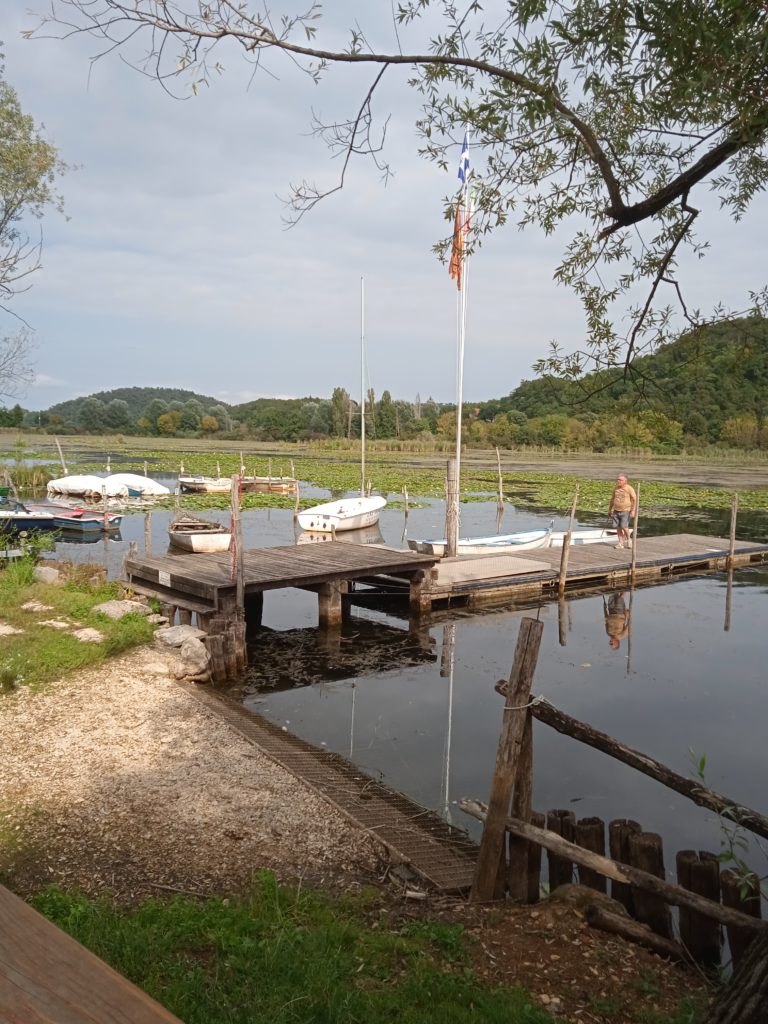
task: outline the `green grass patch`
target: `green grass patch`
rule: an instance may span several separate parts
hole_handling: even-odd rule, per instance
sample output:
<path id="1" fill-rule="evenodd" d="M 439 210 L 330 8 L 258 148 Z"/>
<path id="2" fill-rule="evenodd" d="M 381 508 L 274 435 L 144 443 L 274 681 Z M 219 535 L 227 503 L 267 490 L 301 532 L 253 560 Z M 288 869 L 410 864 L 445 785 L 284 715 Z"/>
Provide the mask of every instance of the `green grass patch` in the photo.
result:
<path id="1" fill-rule="evenodd" d="M 278 886 L 270 872 L 260 873 L 250 897 L 240 900 L 210 899 L 200 903 L 183 897 L 167 902 L 149 900 L 133 911 L 120 911 L 108 904 L 49 888 L 34 900 L 36 908 L 189 1024 L 251 1024 L 255 1021 L 285 1024 L 420 1024 L 427 1022 L 451 1024 L 475 1020 L 497 1024 L 544 1024 L 552 1020 L 524 991 L 486 984 L 469 967 L 468 938 L 459 926 L 425 922 L 393 930 L 380 923 L 365 898 L 336 900 L 317 892 Z"/>
<path id="2" fill-rule="evenodd" d="M 0 693 L 8 693 L 22 684 L 37 688 L 74 670 L 89 667 L 151 639 L 154 630 L 143 615 L 129 615 L 117 622 L 93 611 L 96 605 L 120 595 L 119 583 L 94 584 L 76 579 L 62 586 L 39 583 L 34 580 L 32 559 L 20 559 L 0 571 L 0 607 L 3 621 L 21 630 L 18 634 L 0 638 L 0 651 L 2 655 L 2 673 L 0 677 Z M 97 643 L 82 642 L 70 633 L 82 627 L 95 628 L 103 635 L 102 641 Z M 22 605 L 33 600 L 49 607 L 48 611 L 23 610 Z M 69 630 L 58 629 L 42 623 L 54 619 L 69 623 Z"/>

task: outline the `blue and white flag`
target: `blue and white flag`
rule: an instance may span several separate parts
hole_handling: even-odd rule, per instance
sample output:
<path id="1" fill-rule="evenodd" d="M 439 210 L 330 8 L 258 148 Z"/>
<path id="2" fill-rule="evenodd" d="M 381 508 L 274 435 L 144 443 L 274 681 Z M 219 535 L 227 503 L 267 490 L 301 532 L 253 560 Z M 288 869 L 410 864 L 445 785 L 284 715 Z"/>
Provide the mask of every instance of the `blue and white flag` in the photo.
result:
<path id="1" fill-rule="evenodd" d="M 466 186 L 469 176 L 471 172 L 470 163 L 469 145 L 467 132 L 465 131 L 463 143 L 460 155 L 458 171 L 458 177 L 462 184 L 462 186 Z"/>

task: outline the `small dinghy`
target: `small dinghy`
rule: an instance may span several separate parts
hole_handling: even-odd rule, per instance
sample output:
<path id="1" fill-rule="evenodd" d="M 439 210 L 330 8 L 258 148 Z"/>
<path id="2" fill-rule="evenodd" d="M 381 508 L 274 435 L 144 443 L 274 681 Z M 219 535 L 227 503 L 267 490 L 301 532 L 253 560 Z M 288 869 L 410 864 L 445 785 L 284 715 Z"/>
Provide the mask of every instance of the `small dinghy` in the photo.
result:
<path id="1" fill-rule="evenodd" d="M 378 496 L 372 497 L 353 497 L 318 505 L 298 514 L 297 520 L 301 530 L 308 532 L 329 533 L 366 528 L 378 524 L 381 510 L 386 506 L 387 502 L 385 498 Z"/>
<path id="2" fill-rule="evenodd" d="M 178 481 L 180 489 L 183 493 L 230 493 L 231 489 L 231 478 L 225 477 L 189 476 L 179 476 Z"/>
<path id="3" fill-rule="evenodd" d="M 552 533 L 552 525 L 548 529 L 544 529 L 503 535 L 496 535 L 485 537 L 477 537 L 459 538 L 457 554 L 461 556 L 496 553 L 514 553 L 542 548 L 549 546 Z M 447 544 L 446 539 L 409 539 L 408 544 L 410 549 L 420 553 L 444 557 Z"/>
<path id="4" fill-rule="evenodd" d="M 184 513 L 169 524 L 168 533 L 171 546 L 190 553 L 208 553 L 228 551 L 231 541 L 231 534 L 229 529 L 216 522 L 209 521 L 188 513 Z"/>

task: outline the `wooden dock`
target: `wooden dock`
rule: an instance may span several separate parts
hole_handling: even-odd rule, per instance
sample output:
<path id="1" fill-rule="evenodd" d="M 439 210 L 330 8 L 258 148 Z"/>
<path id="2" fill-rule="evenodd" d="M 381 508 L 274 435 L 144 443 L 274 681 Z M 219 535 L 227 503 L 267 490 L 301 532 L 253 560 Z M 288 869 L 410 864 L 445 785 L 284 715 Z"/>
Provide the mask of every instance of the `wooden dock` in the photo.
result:
<path id="1" fill-rule="evenodd" d="M 183 1024 L 180 1020 L 16 896 L 0 885 L 0 1020 L 5 1024 L 92 1024 L 99 1022 L 118 1024 Z"/>
<path id="2" fill-rule="evenodd" d="M 318 593 L 320 626 L 338 625 L 342 620 L 352 588 L 355 594 L 398 591 L 408 598 L 412 616 L 427 614 L 434 604 L 456 601 L 471 605 L 509 599 L 548 599 L 558 597 L 561 548 L 544 548 L 525 552 L 524 556 L 508 553 L 441 558 L 383 546 L 331 542 L 323 544 L 251 549 L 244 552 L 243 567 L 247 618 L 260 623 L 262 594 L 269 590 L 296 587 Z M 729 562 L 729 542 L 721 538 L 684 534 L 639 538 L 632 572 L 632 549 L 617 550 L 610 544 L 573 545 L 570 551 L 565 587 L 568 592 L 592 588 L 608 589 L 670 579 L 682 573 L 726 570 Z M 151 556 L 125 560 L 128 584 L 137 592 L 157 599 L 170 611 L 178 609 L 185 622 L 196 612 L 200 626 L 208 632 L 211 623 L 233 616 L 236 587 L 230 553 Z M 738 567 L 768 561 L 768 544 L 736 541 L 731 565 Z"/>

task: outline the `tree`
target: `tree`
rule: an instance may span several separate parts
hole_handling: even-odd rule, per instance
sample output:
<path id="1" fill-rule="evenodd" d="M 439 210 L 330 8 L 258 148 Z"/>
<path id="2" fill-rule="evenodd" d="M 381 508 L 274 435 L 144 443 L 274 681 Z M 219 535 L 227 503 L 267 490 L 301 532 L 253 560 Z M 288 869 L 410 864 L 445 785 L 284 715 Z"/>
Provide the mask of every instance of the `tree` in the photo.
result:
<path id="1" fill-rule="evenodd" d="M 768 35 L 768 5 L 760 0 L 500 0 L 486 12 L 477 1 L 458 8 L 452 0 L 401 0 L 396 9 L 396 44 L 391 51 L 370 50 L 363 27 L 351 28 L 347 48 L 321 45 L 319 3 L 275 21 L 255 0 L 52 0 L 52 13 L 43 23 L 60 25 L 62 34 L 88 31 L 104 39 L 103 55 L 117 50 L 168 86 L 174 77 L 186 76 L 194 89 L 219 74 L 218 50 L 234 43 L 257 71 L 268 55 L 282 55 L 301 66 L 316 84 L 329 64 L 367 64 L 377 68 L 372 83 L 350 115 L 327 124 L 315 122 L 315 130 L 342 157 L 339 184 L 326 189 L 306 181 L 292 192 L 292 211 L 297 218 L 342 185 L 352 156 L 367 153 L 387 176 L 390 169 L 383 157 L 384 135 L 377 135 L 373 104 L 388 68 L 405 67 L 423 106 L 416 127 L 422 138 L 422 155 L 444 166 L 467 125 L 472 130 L 476 152 L 474 238 L 511 221 L 551 233 L 566 222 L 571 236 L 554 278 L 576 291 L 585 309 L 587 337 L 583 351 L 567 355 L 556 347 L 540 367 L 579 376 L 587 360 L 610 366 L 667 336 L 673 311 L 664 301 L 667 293 L 692 324 L 704 317 L 686 306 L 676 275 L 680 252 L 686 245 L 701 256 L 704 246 L 694 235 L 697 196 L 705 182 L 736 220 L 745 215 L 754 196 L 768 184 L 768 66 L 764 57 Z M 629 306 L 629 326 L 623 338 L 614 325 Z M 335 43 L 340 26 L 331 24 L 327 34 Z M 768 296 L 754 293 L 755 305 L 765 304 Z"/>
<path id="2" fill-rule="evenodd" d="M 105 425 L 107 408 L 101 400 L 93 397 L 89 397 L 82 401 L 77 416 L 79 426 L 89 432 L 98 433 L 103 432 Z"/>
<path id="3" fill-rule="evenodd" d="M 129 406 L 126 401 L 119 399 L 113 399 L 106 405 L 104 417 L 104 425 L 111 430 L 120 431 L 129 430 L 132 424 Z"/>
<path id="4" fill-rule="evenodd" d="M 10 314 L 9 301 L 19 292 L 29 288 L 29 278 L 40 266 L 41 238 L 33 239 L 26 228 L 30 218 L 40 218 L 48 205 L 61 206 L 61 200 L 54 192 L 55 179 L 64 169 L 53 146 L 43 139 L 31 116 L 23 113 L 17 94 L 4 78 L 4 67 L 0 59 L 0 310 Z M 29 330 L 21 330 L 18 334 L 0 338 L 0 398 L 14 396 L 32 377 L 29 361 L 31 344 Z"/>

